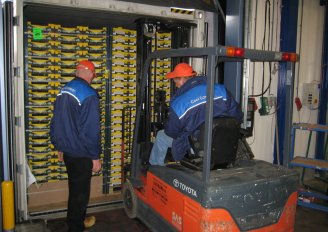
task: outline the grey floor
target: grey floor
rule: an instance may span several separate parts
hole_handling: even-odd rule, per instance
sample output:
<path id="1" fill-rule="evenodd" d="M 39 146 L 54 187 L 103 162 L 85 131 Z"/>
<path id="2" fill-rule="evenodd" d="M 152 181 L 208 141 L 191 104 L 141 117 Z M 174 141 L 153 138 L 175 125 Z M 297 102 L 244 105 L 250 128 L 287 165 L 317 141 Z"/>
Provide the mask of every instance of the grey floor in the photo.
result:
<path id="1" fill-rule="evenodd" d="M 132 220 L 127 217 L 123 209 L 119 205 L 115 209 L 99 212 L 91 213 L 96 216 L 97 220 L 96 225 L 89 229 L 88 232 L 151 232 L 143 223 L 138 220 Z M 321 211 L 303 207 L 297 206 L 294 232 L 323 232 L 328 231 L 328 213 Z M 52 220 L 34 220 L 16 226 L 16 232 L 67 232 L 67 228 L 64 217 Z M 328 184 L 327 181 L 322 181 L 312 177 L 317 174 L 312 170 L 305 172 L 304 185 L 321 192 L 326 192 L 328 188 Z M 322 203 L 327 205 L 327 202 Z"/>
<path id="2" fill-rule="evenodd" d="M 295 228 L 295 232 L 321 232 L 328 231 L 328 213 L 303 207 L 298 206 L 296 215 Z"/>
<path id="3" fill-rule="evenodd" d="M 123 209 L 115 209 L 115 210 L 100 212 L 94 214 L 97 219 L 96 225 L 88 230 L 90 232 L 109 232 L 107 231 L 116 232 L 147 232 L 151 231 L 145 227 L 139 220 L 132 220 L 128 218 L 125 214 Z M 315 232 L 328 231 L 328 213 L 298 206 L 296 216 L 295 228 L 295 232 Z M 36 220 L 22 224 L 16 226 L 16 232 L 66 232 L 67 228 L 65 223 L 65 219 L 56 219 L 54 220 L 48 220 L 45 224 L 45 221 L 40 220 Z"/>

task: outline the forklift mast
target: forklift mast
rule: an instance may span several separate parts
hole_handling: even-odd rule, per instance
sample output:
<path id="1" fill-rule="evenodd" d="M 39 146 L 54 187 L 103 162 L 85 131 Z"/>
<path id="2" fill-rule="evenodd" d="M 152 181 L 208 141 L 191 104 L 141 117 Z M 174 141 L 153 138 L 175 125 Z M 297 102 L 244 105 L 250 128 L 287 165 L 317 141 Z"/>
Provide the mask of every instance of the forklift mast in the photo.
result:
<path id="1" fill-rule="evenodd" d="M 190 47 L 190 35 L 191 28 L 196 27 L 196 24 L 183 22 L 175 22 L 144 18 L 136 20 L 137 28 L 137 100 L 137 105 L 140 104 L 140 99 L 145 99 L 145 110 L 141 112 L 141 121 L 140 129 L 138 132 L 138 141 L 149 144 L 151 137 L 151 131 L 157 132 L 163 126 L 164 116 L 165 112 L 157 112 L 162 116 L 157 118 L 156 125 L 148 123 L 151 121 L 151 102 L 155 102 L 163 110 L 165 101 L 163 93 L 155 92 L 153 96 L 151 96 L 151 89 L 156 90 L 156 79 L 152 83 L 151 78 L 151 70 L 148 69 L 146 84 L 146 87 L 141 87 L 141 73 L 146 72 L 143 68 L 146 60 L 154 49 L 152 46 L 152 42 L 154 39 L 155 50 L 157 46 L 157 33 L 169 32 L 172 33 L 172 42 L 171 47 L 175 49 L 180 48 L 185 48 Z M 179 62 L 188 62 L 188 58 L 182 57 L 178 60 L 172 63 L 173 66 Z M 156 77 L 156 69 L 155 67 L 153 75 Z M 155 65 L 156 66 L 157 59 L 154 59 Z M 159 110 L 157 106 L 154 110 Z M 172 85 L 170 89 L 174 89 Z"/>

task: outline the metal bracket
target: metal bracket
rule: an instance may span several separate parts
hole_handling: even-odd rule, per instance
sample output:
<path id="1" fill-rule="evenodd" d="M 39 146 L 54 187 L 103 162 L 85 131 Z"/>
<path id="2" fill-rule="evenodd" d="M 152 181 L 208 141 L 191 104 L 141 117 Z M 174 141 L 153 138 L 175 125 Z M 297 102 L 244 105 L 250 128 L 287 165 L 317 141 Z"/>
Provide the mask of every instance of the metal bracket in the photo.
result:
<path id="1" fill-rule="evenodd" d="M 21 126 L 21 117 L 20 116 L 16 116 L 15 119 L 15 126 Z"/>
<path id="2" fill-rule="evenodd" d="M 20 74 L 19 76 L 20 72 L 20 67 L 14 67 L 13 69 L 14 77 L 20 77 Z"/>
<path id="3" fill-rule="evenodd" d="M 20 174 L 24 173 L 23 172 L 22 168 L 23 168 L 21 164 L 16 164 L 16 172 Z"/>
<path id="4" fill-rule="evenodd" d="M 24 211 L 22 210 L 18 210 L 18 219 L 20 222 L 23 221 L 24 215 Z"/>
<path id="5" fill-rule="evenodd" d="M 14 18 L 13 16 L 13 26 L 19 26 L 19 16 L 15 16 Z"/>

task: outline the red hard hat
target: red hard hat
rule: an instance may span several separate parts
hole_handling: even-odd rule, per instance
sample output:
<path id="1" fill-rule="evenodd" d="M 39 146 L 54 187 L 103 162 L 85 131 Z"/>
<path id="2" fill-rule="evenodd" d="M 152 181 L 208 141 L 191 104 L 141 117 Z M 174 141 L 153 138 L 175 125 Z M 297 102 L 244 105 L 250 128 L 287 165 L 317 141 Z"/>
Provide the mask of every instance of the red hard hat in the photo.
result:
<path id="1" fill-rule="evenodd" d="M 177 77 L 188 77 L 193 76 L 197 74 L 189 64 L 185 63 L 181 63 L 177 65 L 176 65 L 173 71 L 166 74 L 166 77 L 169 79 Z"/>
<path id="2" fill-rule="evenodd" d="M 81 61 L 80 61 L 76 68 L 77 70 L 86 69 L 92 71 L 94 73 L 94 77 L 96 77 L 95 68 L 95 66 L 91 61 L 87 60 L 83 60 Z"/>

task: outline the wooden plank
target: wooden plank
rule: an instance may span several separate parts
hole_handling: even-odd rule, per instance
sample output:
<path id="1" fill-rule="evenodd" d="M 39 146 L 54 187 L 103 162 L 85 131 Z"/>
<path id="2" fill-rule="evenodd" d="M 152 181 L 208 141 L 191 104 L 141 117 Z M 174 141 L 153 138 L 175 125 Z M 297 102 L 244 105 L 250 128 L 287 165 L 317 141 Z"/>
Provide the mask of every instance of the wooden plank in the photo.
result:
<path id="1" fill-rule="evenodd" d="M 68 180 L 62 180 L 60 181 L 43 183 L 38 185 L 34 184 L 29 187 L 27 195 L 28 195 L 28 203 L 29 211 L 33 212 L 37 211 L 41 209 L 46 209 L 66 207 L 67 203 L 68 195 Z M 93 176 L 91 180 L 91 184 L 90 203 L 98 203 L 99 199 L 101 201 L 116 200 L 120 198 L 121 191 L 114 192 L 112 191 L 108 194 L 103 194 L 102 191 L 103 181 L 102 176 Z"/>
<path id="2" fill-rule="evenodd" d="M 296 156 L 291 162 L 291 165 L 295 166 L 299 166 L 304 167 L 318 169 L 324 170 L 328 170 L 328 162 L 323 160 L 313 159 Z"/>
<path id="3" fill-rule="evenodd" d="M 45 203 L 42 205 L 37 205 L 29 206 L 29 213 L 41 212 L 50 211 L 62 210 L 66 210 L 67 206 L 67 199 L 65 199 L 66 201 L 51 203 Z M 88 206 L 92 205 L 108 203 L 119 201 L 123 200 L 122 199 L 121 192 L 115 192 L 117 193 L 104 194 L 103 196 L 95 197 L 91 196 L 89 202 Z"/>

